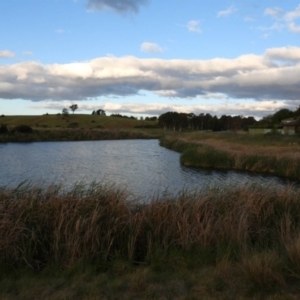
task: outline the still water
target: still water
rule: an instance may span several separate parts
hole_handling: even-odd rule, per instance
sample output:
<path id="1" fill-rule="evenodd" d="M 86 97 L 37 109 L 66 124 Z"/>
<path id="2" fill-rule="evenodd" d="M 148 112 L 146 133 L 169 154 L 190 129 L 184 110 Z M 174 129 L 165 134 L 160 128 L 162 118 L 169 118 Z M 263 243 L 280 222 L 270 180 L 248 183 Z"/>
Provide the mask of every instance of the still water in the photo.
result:
<path id="1" fill-rule="evenodd" d="M 223 187 L 257 183 L 261 185 L 270 185 L 279 186 L 284 185 L 288 182 L 273 176 L 266 176 L 230 171 L 224 172 L 184 167 L 179 162 L 180 154 L 159 146 L 159 142 L 155 140 L 122 140 L 120 141 L 96 141 L 62 142 L 14 143 L 0 144 L 0 186 L 16 187 L 21 181 L 28 180 L 35 184 L 62 184 L 67 188 L 72 187 L 77 182 L 91 183 L 93 181 L 102 181 L 115 184 L 126 189 L 135 196 L 146 198 L 159 194 L 166 193 L 176 194 L 183 189 L 200 189 L 208 187 Z"/>

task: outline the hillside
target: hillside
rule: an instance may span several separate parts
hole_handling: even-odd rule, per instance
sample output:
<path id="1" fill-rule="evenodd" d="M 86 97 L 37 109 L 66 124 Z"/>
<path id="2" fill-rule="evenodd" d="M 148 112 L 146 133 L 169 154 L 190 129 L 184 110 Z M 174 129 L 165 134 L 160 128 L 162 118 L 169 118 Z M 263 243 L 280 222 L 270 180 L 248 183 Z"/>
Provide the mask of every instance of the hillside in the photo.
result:
<path id="1" fill-rule="evenodd" d="M 127 118 L 114 117 L 108 116 L 91 115 L 81 114 L 71 114 L 67 116 L 64 116 L 60 114 L 56 114 L 52 115 L 48 114 L 49 115 L 35 116 L 5 116 L 0 117 L 0 124 L 5 124 L 9 127 L 12 127 L 20 125 L 29 125 L 35 129 L 40 128 L 72 128 L 76 127 L 81 128 L 95 128 L 118 129 L 125 129 L 148 127 L 155 127 L 157 123 L 154 121 L 145 121 Z"/>

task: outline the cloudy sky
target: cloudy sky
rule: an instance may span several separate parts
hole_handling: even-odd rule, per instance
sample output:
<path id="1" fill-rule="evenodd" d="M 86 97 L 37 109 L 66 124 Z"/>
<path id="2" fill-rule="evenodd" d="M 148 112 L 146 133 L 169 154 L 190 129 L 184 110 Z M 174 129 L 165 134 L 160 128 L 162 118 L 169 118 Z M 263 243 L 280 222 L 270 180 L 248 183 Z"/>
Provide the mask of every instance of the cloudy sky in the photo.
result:
<path id="1" fill-rule="evenodd" d="M 90 113 L 95 109 L 103 108 L 106 112 L 140 116 L 159 115 L 168 111 L 207 113 L 219 116 L 226 114 L 262 117 L 282 108 L 296 109 L 300 104 L 300 1 L 250 0 L 229 1 L 225 0 L 155 0 L 0 0 L 0 115 L 35 115 L 61 112 L 63 108 L 75 103 L 79 105 L 78 113 Z"/>

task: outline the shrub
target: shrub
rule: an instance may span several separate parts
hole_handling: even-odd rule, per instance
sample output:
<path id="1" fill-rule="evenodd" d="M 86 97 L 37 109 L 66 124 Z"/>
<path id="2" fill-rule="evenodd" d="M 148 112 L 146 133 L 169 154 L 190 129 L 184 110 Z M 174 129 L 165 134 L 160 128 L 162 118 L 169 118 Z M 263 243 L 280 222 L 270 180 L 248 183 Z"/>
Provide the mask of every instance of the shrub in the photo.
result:
<path id="1" fill-rule="evenodd" d="M 33 131 L 33 130 L 30 126 L 26 125 L 20 125 L 18 126 L 14 128 L 13 128 L 12 132 L 27 133 L 32 133 Z"/>
<path id="2" fill-rule="evenodd" d="M 7 133 L 8 133 L 8 130 L 7 125 L 3 124 L 1 124 L 0 129 L 0 134 Z"/>

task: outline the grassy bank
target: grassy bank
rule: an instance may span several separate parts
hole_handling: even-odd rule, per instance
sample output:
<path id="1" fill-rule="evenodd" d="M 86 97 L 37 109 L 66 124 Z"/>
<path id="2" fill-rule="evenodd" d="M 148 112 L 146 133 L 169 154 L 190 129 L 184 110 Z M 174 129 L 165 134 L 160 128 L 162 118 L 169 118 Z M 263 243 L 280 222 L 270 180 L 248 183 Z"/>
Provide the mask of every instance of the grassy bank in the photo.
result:
<path id="1" fill-rule="evenodd" d="M 93 115 L 83 115 L 75 114 L 70 116 L 54 115 L 32 116 L 10 116 L 0 117 L 0 142 L 20 142 L 43 141 L 65 141 L 88 140 L 124 139 L 132 139 L 157 138 L 162 135 L 162 130 L 157 127 L 157 122 L 153 121 L 146 121 L 128 118 L 112 117 Z M 24 127 L 25 124 L 33 132 L 20 132 L 19 127 Z"/>
<path id="2" fill-rule="evenodd" d="M 296 179 L 300 179 L 300 148 L 298 138 L 285 137 L 279 136 L 251 136 L 247 134 L 235 135 L 237 134 L 200 134 L 193 133 L 191 134 L 167 136 L 161 139 L 161 145 L 170 149 L 181 152 L 181 163 L 187 166 L 191 166 L 221 169 L 231 169 L 248 171 L 265 173 L 269 173 L 274 175 Z"/>
<path id="3" fill-rule="evenodd" d="M 300 295 L 300 244 L 299 240 L 300 220 L 300 191 L 290 187 L 278 190 L 256 187 L 243 187 L 224 190 L 208 190 L 196 193 L 184 193 L 172 198 L 156 198 L 144 204 L 130 198 L 126 192 L 113 186 L 94 184 L 88 186 L 78 185 L 68 192 L 54 185 L 44 190 L 38 187 L 22 186 L 15 189 L 0 189 L 0 296 L 4 299 L 39 299 L 43 294 L 43 299 L 235 299 L 298 299 Z"/>
<path id="4" fill-rule="evenodd" d="M 125 118 L 106 116 L 92 115 L 80 114 L 74 113 L 76 114 L 69 114 L 68 116 L 64 116 L 60 114 L 51 114 L 31 116 L 10 116 L 0 117 L 0 124 L 5 124 L 11 128 L 20 125 L 26 125 L 30 126 L 34 128 L 68 128 L 73 126 L 80 128 L 90 128 L 123 129 L 128 129 L 137 127 L 142 126 L 154 126 L 158 123 L 154 121 L 149 121 Z"/>
<path id="5" fill-rule="evenodd" d="M 24 142 L 47 141 L 73 141 L 102 140 L 125 139 L 144 139 L 159 138 L 161 134 L 160 130 L 149 130 L 135 129 L 122 130 L 90 129 L 44 129 L 40 130 L 35 130 L 31 133 L 27 133 L 11 132 L 3 134 L 0 134 L 0 143 L 11 142 Z"/>

